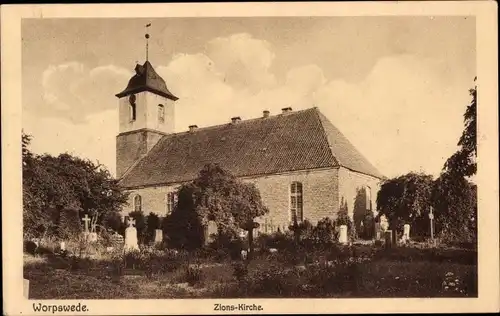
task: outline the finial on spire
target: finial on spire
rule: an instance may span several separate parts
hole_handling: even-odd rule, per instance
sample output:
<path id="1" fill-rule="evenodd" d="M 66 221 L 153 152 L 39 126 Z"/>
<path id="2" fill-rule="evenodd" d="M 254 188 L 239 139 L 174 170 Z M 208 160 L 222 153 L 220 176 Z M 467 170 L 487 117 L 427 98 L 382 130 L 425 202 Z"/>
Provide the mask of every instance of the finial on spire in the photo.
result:
<path id="1" fill-rule="evenodd" d="M 145 34 L 146 42 L 146 61 L 148 61 L 148 49 L 149 39 L 150 35 L 147 33 Z M 151 25 L 151 23 L 149 23 L 145 25 L 146 29 L 147 30 Z"/>

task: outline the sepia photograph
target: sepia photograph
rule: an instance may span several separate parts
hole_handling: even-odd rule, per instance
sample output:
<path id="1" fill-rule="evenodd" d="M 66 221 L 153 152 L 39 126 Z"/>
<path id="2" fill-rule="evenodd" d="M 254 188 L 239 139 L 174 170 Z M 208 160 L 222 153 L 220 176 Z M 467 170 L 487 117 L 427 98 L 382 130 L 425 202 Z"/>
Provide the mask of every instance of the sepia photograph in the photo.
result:
<path id="1" fill-rule="evenodd" d="M 19 19 L 19 125 L 18 138 L 21 198 L 18 233 L 22 238 L 22 293 L 33 313 L 90 312 L 85 300 L 139 300 L 203 299 L 212 301 L 210 312 L 265 312 L 260 299 L 480 298 L 478 270 L 481 225 L 478 210 L 498 212 L 498 204 L 491 200 L 490 210 L 478 207 L 479 170 L 486 172 L 478 155 L 478 141 L 487 136 L 478 125 L 478 109 L 488 106 L 477 94 L 483 80 L 478 69 L 478 19 L 475 14 L 287 15 L 240 16 L 166 15 L 51 17 L 42 15 Z M 77 300 L 75 306 L 45 305 L 44 300 Z M 2 112 L 2 124 L 9 119 Z"/>

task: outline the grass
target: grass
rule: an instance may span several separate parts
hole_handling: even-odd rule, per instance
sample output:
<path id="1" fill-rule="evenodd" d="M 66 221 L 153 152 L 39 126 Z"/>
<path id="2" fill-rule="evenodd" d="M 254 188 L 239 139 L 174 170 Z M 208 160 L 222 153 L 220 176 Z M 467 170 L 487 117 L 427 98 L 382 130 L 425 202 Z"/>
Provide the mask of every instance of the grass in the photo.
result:
<path id="1" fill-rule="evenodd" d="M 477 297 L 477 254 L 475 250 L 441 248 L 437 249 L 421 249 L 413 247 L 398 248 L 387 251 L 364 245 L 352 247 L 350 257 L 366 256 L 372 258 L 365 261 L 330 267 L 326 264 L 341 255 L 310 252 L 307 265 L 296 265 L 295 260 L 289 259 L 287 254 L 258 255 L 246 266 L 239 263 L 239 281 L 234 274 L 235 262 L 228 260 L 218 262 L 214 259 L 203 259 L 184 261 L 173 267 L 151 275 L 140 269 L 125 269 L 125 275 L 117 273 L 113 262 L 105 258 L 75 263 L 70 260 L 51 256 L 36 257 L 24 255 L 24 277 L 30 280 L 30 299 L 141 299 L 186 298 L 247 297 L 455 297 Z"/>

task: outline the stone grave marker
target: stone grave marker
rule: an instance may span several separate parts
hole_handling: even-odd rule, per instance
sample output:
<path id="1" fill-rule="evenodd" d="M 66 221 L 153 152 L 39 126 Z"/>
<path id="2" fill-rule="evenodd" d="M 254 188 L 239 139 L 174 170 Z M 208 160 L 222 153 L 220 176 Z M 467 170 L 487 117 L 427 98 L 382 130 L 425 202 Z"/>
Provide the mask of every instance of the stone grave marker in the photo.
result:
<path id="1" fill-rule="evenodd" d="M 206 242 L 209 243 L 213 242 L 214 240 L 215 235 L 219 234 L 218 233 L 218 229 L 217 225 L 215 221 L 209 221 L 207 224 Z"/>
<path id="2" fill-rule="evenodd" d="M 375 240 L 381 240 L 381 235 L 382 231 L 381 226 L 379 222 L 376 222 L 375 225 Z"/>
<path id="3" fill-rule="evenodd" d="M 402 239 L 403 242 L 408 242 L 410 239 L 410 225 L 405 223 L 404 228 Z"/>
<path id="4" fill-rule="evenodd" d="M 96 232 L 90 232 L 89 234 L 88 232 L 88 237 L 87 237 L 89 242 L 97 242 L 98 238 L 98 236 Z"/>
<path id="5" fill-rule="evenodd" d="M 124 237 L 116 232 L 111 236 L 110 240 L 111 239 L 112 244 L 117 245 L 123 245 L 124 241 Z"/>
<path id="6" fill-rule="evenodd" d="M 386 217 L 385 216 L 381 216 L 380 219 L 380 225 L 382 232 L 384 232 L 388 230 L 389 226 L 389 224 Z"/>
<path id="7" fill-rule="evenodd" d="M 139 250 L 137 235 L 137 231 L 135 227 L 132 225 L 136 224 L 134 219 L 129 219 L 128 224 L 129 225 L 126 229 L 125 232 L 125 236 L 124 251 L 126 252 L 130 251 Z"/>
<path id="8" fill-rule="evenodd" d="M 384 232 L 385 244 L 385 248 L 388 249 L 392 248 L 392 232 L 391 230 L 387 230 Z"/>
<path id="9" fill-rule="evenodd" d="M 65 245 L 65 241 L 61 241 L 60 244 L 60 249 L 61 251 L 65 251 L 66 249 Z"/>
<path id="10" fill-rule="evenodd" d="M 156 229 L 155 232 L 155 237 L 154 242 L 157 243 L 161 243 L 163 240 L 163 231 L 160 229 Z"/>
<path id="11" fill-rule="evenodd" d="M 347 233 L 347 227 L 346 225 L 342 225 L 340 226 L 339 239 L 339 243 L 344 244 L 346 244 L 348 242 Z"/>

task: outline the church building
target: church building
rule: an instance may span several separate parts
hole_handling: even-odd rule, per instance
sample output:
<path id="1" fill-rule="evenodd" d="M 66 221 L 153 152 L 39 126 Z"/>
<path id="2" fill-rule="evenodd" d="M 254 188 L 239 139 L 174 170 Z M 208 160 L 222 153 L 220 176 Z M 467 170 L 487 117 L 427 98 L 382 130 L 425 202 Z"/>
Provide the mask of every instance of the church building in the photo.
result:
<path id="1" fill-rule="evenodd" d="M 224 124 L 201 128 L 195 125 L 187 126 L 184 132 L 174 132 L 175 110 L 177 97 L 168 89 L 166 83 L 156 72 L 150 62 L 146 61 L 143 65 L 137 64 L 135 73 L 124 90 L 117 94 L 119 106 L 119 133 L 116 140 L 116 170 L 121 186 L 130 192 L 129 203 L 123 210 L 123 217 L 134 211 L 141 211 L 146 215 L 152 212 L 164 217 L 171 213 L 176 202 L 176 189 L 182 184 L 193 180 L 206 163 L 217 163 L 241 179 L 255 184 L 260 192 L 264 203 L 269 209 L 269 214 L 257 220 L 261 223 L 259 230 L 267 233 L 286 230 L 292 219 L 307 220 L 314 223 L 325 217 L 335 218 L 339 210 L 346 207 L 351 217 L 356 219 L 356 212 L 364 213 L 376 210 L 376 196 L 383 176 L 316 107 L 298 111 L 288 107 L 274 115 L 264 109 L 261 117 L 244 120 L 237 113 Z"/>

